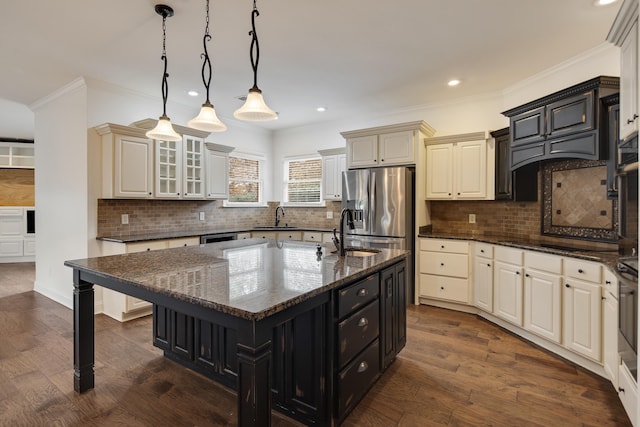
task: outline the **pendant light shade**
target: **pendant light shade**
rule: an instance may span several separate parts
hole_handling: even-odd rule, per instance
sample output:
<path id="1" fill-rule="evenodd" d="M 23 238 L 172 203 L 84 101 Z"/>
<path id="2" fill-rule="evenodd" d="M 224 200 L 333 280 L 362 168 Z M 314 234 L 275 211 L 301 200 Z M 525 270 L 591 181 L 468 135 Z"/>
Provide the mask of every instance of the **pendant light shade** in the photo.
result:
<path id="1" fill-rule="evenodd" d="M 251 18 L 252 24 L 252 29 L 249 34 L 252 38 L 250 49 L 250 58 L 254 75 L 254 83 L 252 88 L 250 88 L 244 105 L 234 112 L 234 117 L 240 120 L 251 121 L 265 121 L 277 119 L 277 114 L 267 106 L 263 98 L 261 90 L 257 87 L 257 73 L 259 58 L 259 45 L 255 25 L 255 19 L 259 14 L 256 4 L 256 0 L 254 0 Z"/>
<path id="2" fill-rule="evenodd" d="M 173 128 L 169 118 L 165 115 L 160 117 L 155 127 L 147 132 L 146 131 L 146 136 L 151 139 L 159 140 L 164 141 L 178 141 L 182 140 L 182 136 L 176 132 Z"/>
<path id="3" fill-rule="evenodd" d="M 168 94 L 168 84 L 167 80 L 168 76 L 167 69 L 166 40 L 166 18 L 173 16 L 173 9 L 166 5 L 159 4 L 155 6 L 155 12 L 162 16 L 163 43 L 162 60 L 164 64 L 164 68 L 162 82 L 163 114 L 159 119 L 157 125 L 151 130 L 146 133 L 147 138 L 166 141 L 177 141 L 182 140 L 182 136 L 175 132 L 169 118 L 166 114 L 166 106 Z"/>
<path id="4" fill-rule="evenodd" d="M 234 112 L 234 117 L 240 120 L 251 121 L 267 121 L 276 119 L 277 114 L 266 105 L 260 89 L 256 88 L 253 88 L 249 90 L 245 104 L 240 108 Z"/>
<path id="5" fill-rule="evenodd" d="M 206 102 L 202 105 L 199 115 L 188 122 L 188 126 L 192 128 L 208 132 L 221 132 L 227 130 L 227 126 L 219 120 L 214 108 L 209 99 L 210 84 L 212 76 L 212 67 L 210 58 L 208 54 L 207 43 L 211 38 L 209 31 L 209 0 L 206 0 L 206 22 L 205 31 L 203 39 L 203 43 L 204 53 L 200 55 L 203 59 L 202 73 L 202 78 L 206 91 Z"/>

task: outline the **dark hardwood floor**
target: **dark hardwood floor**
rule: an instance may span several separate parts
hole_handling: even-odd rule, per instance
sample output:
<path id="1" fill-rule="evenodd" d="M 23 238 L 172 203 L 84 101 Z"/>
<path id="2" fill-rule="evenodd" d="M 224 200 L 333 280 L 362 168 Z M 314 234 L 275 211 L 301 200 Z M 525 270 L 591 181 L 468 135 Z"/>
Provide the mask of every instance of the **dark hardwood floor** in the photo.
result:
<path id="1" fill-rule="evenodd" d="M 394 363 L 347 419 L 344 426 L 628 426 L 629 422 L 613 388 L 609 382 L 524 341 L 477 316 L 424 306 L 410 306 L 408 313 L 408 344 Z M 235 396 L 229 390 L 162 357 L 162 353 L 151 345 L 151 318 L 144 318 L 122 324 L 103 315 L 96 315 L 96 388 L 79 396 L 73 390 L 72 365 L 72 311 L 32 291 L 28 290 L 0 298 L 0 426 L 7 426 L 233 426 L 236 419 Z M 19 274 L 7 275 L 0 265 L 0 289 L 19 279 Z M 293 426 L 298 425 L 274 412 L 273 426 Z"/>

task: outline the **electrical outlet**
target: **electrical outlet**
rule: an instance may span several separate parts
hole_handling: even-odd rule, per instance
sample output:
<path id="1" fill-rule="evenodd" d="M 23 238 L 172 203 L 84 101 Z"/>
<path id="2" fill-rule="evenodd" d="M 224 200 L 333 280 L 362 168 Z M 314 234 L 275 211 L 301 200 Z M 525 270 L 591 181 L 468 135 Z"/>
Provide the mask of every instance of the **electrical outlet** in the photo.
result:
<path id="1" fill-rule="evenodd" d="M 474 214 L 469 214 L 469 223 L 473 224 L 476 223 L 476 215 Z"/>
<path id="2" fill-rule="evenodd" d="M 121 217 L 121 223 L 122 225 L 126 225 L 129 224 L 129 219 L 128 214 L 122 214 Z"/>
<path id="3" fill-rule="evenodd" d="M 201 221 L 205 221 L 205 212 L 199 212 L 199 220 Z"/>
<path id="4" fill-rule="evenodd" d="M 333 219 L 333 211 L 329 210 L 326 213 L 326 218 L 329 219 Z"/>

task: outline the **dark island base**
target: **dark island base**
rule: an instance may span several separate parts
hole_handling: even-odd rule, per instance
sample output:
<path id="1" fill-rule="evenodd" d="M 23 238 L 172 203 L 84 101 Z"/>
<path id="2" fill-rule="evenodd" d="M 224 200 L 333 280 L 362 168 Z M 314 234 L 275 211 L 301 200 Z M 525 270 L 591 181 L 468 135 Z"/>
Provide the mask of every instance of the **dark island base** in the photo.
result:
<path id="1" fill-rule="evenodd" d="M 328 426 L 340 424 L 393 361 L 406 342 L 406 262 L 402 261 L 355 282 L 318 296 L 305 303 L 305 307 L 293 316 L 283 317 L 272 330 L 271 344 L 262 351 L 270 353 L 271 366 L 259 366 L 260 355 L 255 355 L 255 361 L 265 375 L 270 374 L 272 408 L 306 425 Z M 162 349 L 166 357 L 232 389 L 238 391 L 238 369 L 241 350 L 237 344 L 237 332 L 233 329 L 183 314 L 159 305 L 153 305 L 153 338 L 155 346 Z"/>

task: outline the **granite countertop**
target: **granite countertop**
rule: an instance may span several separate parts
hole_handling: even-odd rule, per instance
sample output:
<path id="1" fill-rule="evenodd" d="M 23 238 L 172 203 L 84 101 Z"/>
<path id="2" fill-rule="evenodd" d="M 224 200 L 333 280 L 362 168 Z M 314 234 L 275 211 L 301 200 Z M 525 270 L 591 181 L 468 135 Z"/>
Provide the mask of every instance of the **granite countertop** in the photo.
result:
<path id="1" fill-rule="evenodd" d="M 260 232 L 273 231 L 300 231 L 323 232 L 332 232 L 333 229 L 329 229 L 314 227 L 301 227 L 289 226 L 285 227 L 265 226 L 257 226 L 249 228 L 213 229 L 184 230 L 180 231 L 164 232 L 154 232 L 139 234 L 130 234 L 124 233 L 105 236 L 100 236 L 95 239 L 120 243 L 128 243 L 179 238 L 198 237 L 206 235 L 211 235 L 233 233 Z"/>
<path id="2" fill-rule="evenodd" d="M 250 320 L 259 320 L 353 280 L 364 277 L 405 257 L 408 252 L 404 250 L 386 249 L 367 257 L 349 256 L 342 258 L 330 253 L 326 246 L 321 246 L 323 257 L 317 260 L 317 243 L 248 239 L 169 249 L 68 261 L 64 265 L 88 272 L 184 301 Z"/>
<path id="3" fill-rule="evenodd" d="M 491 235 L 471 236 L 467 234 L 445 233 L 421 233 L 417 237 L 426 238 L 451 239 L 475 241 L 512 247 L 581 259 L 603 263 L 614 270 L 620 256 L 616 245 L 597 244 L 593 242 L 583 241 L 573 241 L 569 243 L 564 242 L 560 243 L 542 238 L 529 238 L 500 235 Z"/>

